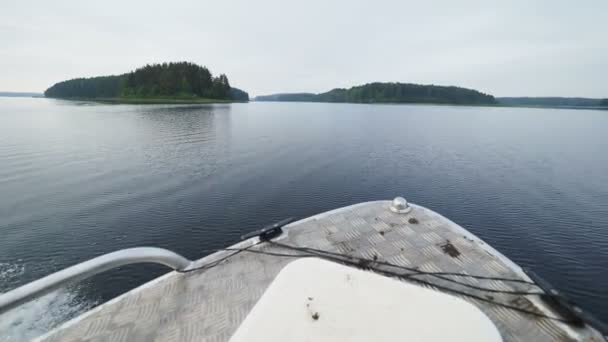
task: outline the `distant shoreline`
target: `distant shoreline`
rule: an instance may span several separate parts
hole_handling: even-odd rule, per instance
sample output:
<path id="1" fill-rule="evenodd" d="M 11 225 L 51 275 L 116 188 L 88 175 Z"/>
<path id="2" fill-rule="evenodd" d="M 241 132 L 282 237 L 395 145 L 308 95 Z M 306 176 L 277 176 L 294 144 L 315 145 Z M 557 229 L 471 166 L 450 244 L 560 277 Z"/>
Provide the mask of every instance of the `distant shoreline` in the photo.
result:
<path id="1" fill-rule="evenodd" d="M 208 104 L 231 103 L 246 103 L 246 101 L 223 100 L 219 99 L 197 98 L 181 98 L 163 97 L 141 98 L 122 97 L 116 98 L 97 98 L 71 97 L 67 98 L 57 97 L 47 97 L 46 98 L 71 101 L 85 101 L 105 103 L 116 104 Z"/>
<path id="2" fill-rule="evenodd" d="M 523 108 L 540 109 L 544 108 L 557 109 L 567 109 L 590 110 L 608 110 L 608 107 L 598 106 L 568 106 L 546 105 L 525 105 L 503 104 L 499 103 L 493 104 L 468 104 L 423 102 L 329 102 L 325 101 L 285 100 L 258 100 L 254 99 L 248 102 L 255 102 L 266 103 L 270 102 L 279 103 L 315 103 L 338 104 L 347 104 L 370 105 L 418 105 L 441 106 L 473 107 L 509 108 Z"/>
<path id="3" fill-rule="evenodd" d="M 46 97 L 42 94 L 34 93 L 18 93 L 2 92 L 0 97 L 40 98 L 53 99 L 71 101 L 83 101 L 113 104 L 218 104 L 237 103 L 260 102 L 277 102 L 300 103 L 336 103 L 386 105 L 425 105 L 448 106 L 461 106 L 484 107 L 507 108 L 540 108 L 563 109 L 594 110 L 608 110 L 608 106 L 588 106 L 536 104 L 508 104 L 504 103 L 488 104 L 463 104 L 423 102 L 336 102 L 316 101 L 294 100 L 260 100 L 254 99 L 250 101 L 242 101 L 200 98 L 159 97 L 147 98 L 124 97 L 114 98 L 97 98 L 75 97 Z"/>
<path id="4" fill-rule="evenodd" d="M 158 98 L 73 98 L 47 97 L 41 96 L 41 98 L 53 99 L 71 101 L 83 101 L 104 103 L 111 104 L 227 104 L 231 103 L 268 102 L 297 103 L 317 103 L 340 104 L 382 105 L 422 105 L 445 106 L 480 107 L 505 108 L 524 108 L 539 109 L 543 108 L 558 109 L 595 110 L 608 110 L 608 107 L 602 106 L 566 106 L 550 105 L 512 104 L 497 103 L 495 104 L 465 104 L 443 103 L 421 102 L 336 102 L 314 101 L 296 101 L 274 100 L 257 100 L 245 101 L 225 100 L 202 98 L 166 98 L 162 97 Z"/>
<path id="5" fill-rule="evenodd" d="M 12 97 L 37 98 L 43 97 L 45 96 L 41 93 L 27 92 L 0 92 L 0 97 Z"/>
<path id="6" fill-rule="evenodd" d="M 447 86 L 392 82 L 374 82 L 347 88 L 335 88 L 329 91 L 321 93 L 278 93 L 267 95 L 261 95 L 254 97 L 253 101 L 305 102 L 339 103 L 392 104 L 422 104 L 468 106 L 508 107 L 590 109 L 603 110 L 608 109 L 608 99 L 575 97 L 496 97 L 476 90 L 454 86 Z"/>
<path id="7" fill-rule="evenodd" d="M 539 109 L 543 108 L 556 109 L 569 109 L 590 110 L 608 110 L 608 107 L 602 106 L 568 106 L 546 105 L 516 105 L 502 104 L 498 104 L 494 107 L 513 108 L 530 108 L 535 109 L 533 108 Z"/>

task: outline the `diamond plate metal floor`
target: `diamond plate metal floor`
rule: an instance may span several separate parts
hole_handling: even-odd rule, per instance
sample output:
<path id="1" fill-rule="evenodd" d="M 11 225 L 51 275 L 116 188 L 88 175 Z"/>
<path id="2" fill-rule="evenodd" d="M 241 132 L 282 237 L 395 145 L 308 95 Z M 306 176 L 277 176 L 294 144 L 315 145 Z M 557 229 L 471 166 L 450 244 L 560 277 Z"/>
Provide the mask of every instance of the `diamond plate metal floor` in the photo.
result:
<path id="1" fill-rule="evenodd" d="M 295 258 L 272 256 L 257 253 L 241 252 L 219 263 L 217 267 L 183 274 L 172 272 L 110 301 L 63 325 L 38 340 L 46 341 L 227 341 L 232 335 L 282 267 Z M 528 279 L 519 267 L 461 227 L 428 209 L 416 206 L 408 214 L 398 214 L 389 210 L 390 200 L 364 203 L 335 210 L 293 223 L 285 227 L 285 233 L 276 241 L 290 245 L 308 247 L 385 261 L 402 266 L 416 267 L 424 271 L 458 272 L 497 277 Z M 563 323 L 518 312 L 478 300 L 462 297 L 480 308 L 496 325 L 505 341 L 603 341 L 601 335 L 591 328 L 574 328 Z M 560 317 L 532 295 L 527 296 L 482 292 L 428 276 L 416 276 L 440 286 L 444 286 L 548 315 Z M 502 290 L 532 291 L 537 289 L 532 285 L 500 282 L 480 279 L 458 278 L 472 285 Z M 262 251 L 292 254 L 296 252 L 265 243 L 249 247 L 255 251 Z M 198 260 L 197 265 L 213 263 L 234 252 L 222 251 Z M 253 245 L 258 239 L 251 239 L 231 247 L 239 248 Z"/>

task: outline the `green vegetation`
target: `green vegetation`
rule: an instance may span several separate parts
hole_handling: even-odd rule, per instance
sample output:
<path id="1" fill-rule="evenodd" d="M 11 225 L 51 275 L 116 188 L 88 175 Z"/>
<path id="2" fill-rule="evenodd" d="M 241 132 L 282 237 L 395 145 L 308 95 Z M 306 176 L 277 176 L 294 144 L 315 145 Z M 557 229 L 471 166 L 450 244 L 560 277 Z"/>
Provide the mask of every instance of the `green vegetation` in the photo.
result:
<path id="1" fill-rule="evenodd" d="M 606 99 L 604 99 L 600 101 L 600 106 L 603 106 L 608 107 L 608 98 Z"/>
<path id="2" fill-rule="evenodd" d="M 230 86 L 227 76 L 222 74 L 214 78 L 208 68 L 186 62 L 147 65 L 127 74 L 86 78 L 81 78 L 60 82 L 47 89 L 44 93 L 45 97 L 75 99 L 92 99 L 115 102 L 130 103 L 203 103 L 216 102 L 249 101 L 248 93 Z"/>
<path id="3" fill-rule="evenodd" d="M 338 88 L 327 92 L 318 94 L 303 93 L 285 94 L 279 94 L 264 96 L 259 96 L 254 99 L 257 101 L 293 101 L 316 102 L 338 102 L 361 103 L 423 103 L 446 104 L 496 104 L 494 97 L 474 90 L 452 86 L 423 85 L 404 83 L 381 83 L 377 82 L 344 89 Z"/>
<path id="4" fill-rule="evenodd" d="M 248 93 L 240 89 L 231 87 L 230 90 L 230 99 L 234 101 L 244 102 L 248 102 L 249 101 L 249 97 Z"/>

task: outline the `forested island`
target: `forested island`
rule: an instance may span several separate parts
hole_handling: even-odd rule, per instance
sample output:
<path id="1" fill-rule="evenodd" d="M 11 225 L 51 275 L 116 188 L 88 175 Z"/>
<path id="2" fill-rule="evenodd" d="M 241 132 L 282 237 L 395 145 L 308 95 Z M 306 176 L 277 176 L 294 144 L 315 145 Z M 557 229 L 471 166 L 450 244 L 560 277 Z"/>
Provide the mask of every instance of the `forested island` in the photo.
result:
<path id="1" fill-rule="evenodd" d="M 77 99 L 87 99 L 112 102 L 129 103 L 180 103 L 245 102 L 249 101 L 248 93 L 239 89 L 231 87 L 226 75 L 215 76 L 205 67 L 190 62 L 178 62 L 147 65 L 125 74 L 87 78 L 78 78 L 57 83 L 46 90 L 44 96 L 52 98 Z M 424 85 L 409 83 L 387 82 L 375 82 L 348 88 L 338 88 L 322 93 L 282 93 L 255 97 L 255 101 L 329 102 L 356 103 L 410 103 L 507 106 L 608 109 L 608 99 L 601 99 L 570 97 L 495 97 L 476 90 L 453 86 Z"/>
<path id="2" fill-rule="evenodd" d="M 452 86 L 423 85 L 407 83 L 386 83 L 376 82 L 344 89 L 342 88 L 337 88 L 324 93 L 315 94 L 311 93 L 287 93 L 255 97 L 255 101 L 290 101 L 313 102 L 337 102 L 360 103 L 421 103 L 444 104 L 489 105 L 497 104 L 496 99 L 491 95 L 485 94 L 475 90 Z"/>
<path id="3" fill-rule="evenodd" d="M 423 85 L 407 83 L 384 83 L 376 82 L 344 89 L 339 88 L 323 93 L 281 93 L 254 97 L 256 101 L 301 102 L 334 102 L 357 103 L 415 103 L 469 105 L 481 105 L 523 107 L 577 108 L 584 109 L 608 109 L 608 99 L 569 97 L 496 97 L 471 89 L 452 86 Z"/>
<path id="4" fill-rule="evenodd" d="M 222 74 L 214 77 L 207 68 L 193 63 L 185 62 L 146 65 L 126 74 L 85 78 L 79 78 L 60 82 L 47 89 L 44 93 L 45 97 L 71 99 L 89 99 L 116 102 L 151 103 L 191 103 L 249 101 L 248 93 L 236 88 L 232 88 L 226 75 Z"/>

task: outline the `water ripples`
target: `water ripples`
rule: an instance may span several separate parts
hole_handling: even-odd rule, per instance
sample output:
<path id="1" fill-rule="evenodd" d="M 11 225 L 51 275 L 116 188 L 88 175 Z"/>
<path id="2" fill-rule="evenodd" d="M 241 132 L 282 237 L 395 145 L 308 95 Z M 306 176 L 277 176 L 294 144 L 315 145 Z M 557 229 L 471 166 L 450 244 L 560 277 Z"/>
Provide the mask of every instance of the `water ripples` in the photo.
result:
<path id="1" fill-rule="evenodd" d="M 173 106 L 75 105 L 69 102 L 42 99 L 0 100 L 0 222 L 0 292 L 86 259 L 122 248 L 146 245 L 172 249 L 192 259 L 204 256 L 203 249 L 224 247 L 239 240 L 239 235 L 288 216 L 303 217 L 354 203 L 403 195 L 411 201 L 429 207 L 470 230 L 521 265 L 534 270 L 601 318 L 608 319 L 608 277 L 604 271 L 608 258 L 608 172 L 608 155 L 580 151 L 602 151 L 608 146 L 606 113 L 567 110 L 430 106 L 401 106 L 285 103 Z M 0 320 L 0 330 L 7 336 L 33 336 L 99 303 L 114 297 L 166 271 L 152 266 L 135 266 L 107 272 L 77 286 L 64 289 Z"/>

